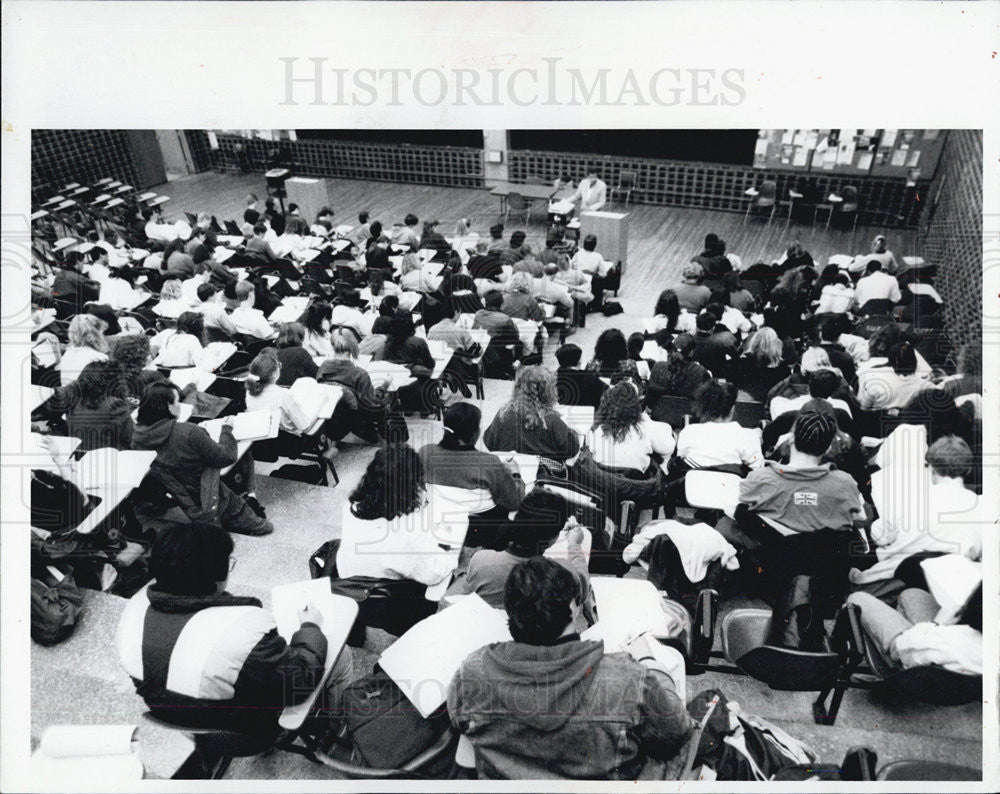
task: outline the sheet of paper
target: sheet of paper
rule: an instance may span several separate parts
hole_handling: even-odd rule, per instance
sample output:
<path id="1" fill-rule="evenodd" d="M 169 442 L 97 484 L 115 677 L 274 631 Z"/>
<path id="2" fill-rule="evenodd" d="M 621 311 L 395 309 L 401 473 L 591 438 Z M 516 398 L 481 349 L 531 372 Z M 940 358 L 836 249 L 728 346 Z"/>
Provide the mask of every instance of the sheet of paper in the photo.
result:
<path id="1" fill-rule="evenodd" d="M 176 384 L 178 388 L 183 389 L 189 384 L 194 383 L 197 390 L 203 392 L 215 382 L 216 376 L 212 373 L 196 367 L 191 368 L 175 369 L 171 371 L 169 377 L 170 381 Z"/>
<path id="2" fill-rule="evenodd" d="M 282 305 L 274 309 L 268 317 L 268 322 L 272 325 L 277 325 L 286 323 L 297 322 L 303 312 L 297 306 L 291 305 Z"/>
<path id="3" fill-rule="evenodd" d="M 930 592 L 943 611 L 954 613 L 963 606 L 983 578 L 982 563 L 975 562 L 960 554 L 951 554 L 925 560 L 920 563 L 926 578 Z"/>
<path id="4" fill-rule="evenodd" d="M 898 149 L 893 152 L 891 159 L 891 166 L 903 167 L 906 162 L 907 151 L 902 149 Z"/>
<path id="5" fill-rule="evenodd" d="M 857 165 L 858 170 L 866 171 L 870 169 L 873 161 L 873 154 L 869 152 L 861 153 Z"/>
<path id="6" fill-rule="evenodd" d="M 205 354 L 202 360 L 202 368 L 210 371 L 214 371 L 237 352 L 237 346 L 230 342 L 211 342 L 205 348 Z"/>
<path id="7" fill-rule="evenodd" d="M 837 156 L 837 164 L 849 165 L 852 163 L 855 151 L 855 142 L 852 140 L 844 140 L 839 144 Z"/>
<path id="8" fill-rule="evenodd" d="M 660 595 L 652 583 L 644 580 L 603 577 L 592 577 L 591 582 L 597 606 L 598 622 L 580 636 L 584 639 L 603 639 L 607 648 L 623 651 L 626 641 L 645 631 L 655 638 L 667 638 L 669 633 Z"/>
<path id="9" fill-rule="evenodd" d="M 910 168 L 917 166 L 921 155 L 921 152 L 918 150 L 911 150 L 906 160 L 906 166 Z"/>
<path id="10" fill-rule="evenodd" d="M 31 781 L 45 790 L 49 789 L 56 790 L 65 789 L 67 782 L 75 780 L 98 780 L 110 786 L 121 786 L 132 781 L 140 781 L 144 775 L 144 767 L 138 755 L 131 751 L 125 754 L 53 758 L 39 751 L 31 756 Z"/>
<path id="11" fill-rule="evenodd" d="M 379 664 L 425 718 L 445 702 L 448 686 L 461 664 L 469 654 L 491 643 L 511 640 L 505 612 L 492 608 L 477 595 L 472 594 L 415 625 L 387 649 L 379 659 Z"/>

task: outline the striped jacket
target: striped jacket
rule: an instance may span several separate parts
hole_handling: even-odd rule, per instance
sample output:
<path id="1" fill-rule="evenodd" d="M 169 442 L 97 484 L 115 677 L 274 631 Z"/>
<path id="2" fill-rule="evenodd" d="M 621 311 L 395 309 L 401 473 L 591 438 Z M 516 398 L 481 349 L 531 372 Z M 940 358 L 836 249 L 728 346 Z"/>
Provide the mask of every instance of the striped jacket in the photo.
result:
<path id="1" fill-rule="evenodd" d="M 328 642 L 317 625 L 305 622 L 287 643 L 278 633 L 274 619 L 255 598 L 234 596 L 224 592 L 205 596 L 178 596 L 156 589 L 155 582 L 131 598 L 122 615 L 117 637 L 119 659 L 149 708 L 161 718 L 184 724 L 235 728 L 245 733 L 265 735 L 275 733 L 282 708 L 302 702 L 322 675 Z"/>

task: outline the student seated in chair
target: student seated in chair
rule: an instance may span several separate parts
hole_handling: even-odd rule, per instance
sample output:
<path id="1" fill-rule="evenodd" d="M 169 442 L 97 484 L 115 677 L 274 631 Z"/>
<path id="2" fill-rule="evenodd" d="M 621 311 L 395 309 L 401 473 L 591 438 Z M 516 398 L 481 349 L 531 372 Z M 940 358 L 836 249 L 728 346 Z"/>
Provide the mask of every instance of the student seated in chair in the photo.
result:
<path id="1" fill-rule="evenodd" d="M 487 548 L 476 552 L 470 560 L 465 574 L 456 580 L 449 589 L 449 594 L 475 593 L 493 607 L 501 610 L 504 606 L 504 589 L 510 572 L 521 562 L 537 555 L 543 555 L 565 532 L 565 550 L 555 559 L 576 575 L 584 604 L 573 628 L 582 632 L 596 621 L 596 607 L 590 584 L 587 559 L 583 551 L 584 539 L 588 529 L 579 525 L 570 513 L 568 504 L 561 495 L 537 488 L 523 498 L 506 534 L 510 541 L 503 550 Z"/>
<path id="2" fill-rule="evenodd" d="M 230 319 L 236 327 L 238 332 L 262 339 L 269 339 L 274 338 L 276 332 L 268 322 L 262 310 L 255 308 L 256 294 L 254 285 L 246 280 L 234 285 L 237 306 L 230 315 Z"/>
<path id="3" fill-rule="evenodd" d="M 155 581 L 128 600 L 121 617 L 116 641 L 120 662 L 155 717 L 183 726 L 216 727 L 259 738 L 261 751 L 276 738 L 282 709 L 302 702 L 320 681 L 328 649 L 321 612 L 312 604 L 304 604 L 299 613 L 300 626 L 288 643 L 277 632 L 275 621 L 257 598 L 230 594 L 225 587 L 236 562 L 232 538 L 223 530 L 207 524 L 177 524 L 161 531 L 153 545 L 149 564 Z M 352 650 L 345 646 L 338 656 L 325 687 L 325 707 L 337 712 L 337 701 L 352 672 Z"/>
<path id="4" fill-rule="evenodd" d="M 444 436 L 438 444 L 426 444 L 419 451 L 427 482 L 453 491 L 452 497 L 458 506 L 469 509 L 469 532 L 466 539 L 466 546 L 486 546 L 501 548 L 494 543 L 500 527 L 506 525 L 510 513 L 518 507 L 526 489 L 515 461 L 505 463 L 500 455 L 475 449 L 475 444 L 479 440 L 481 413 L 480 409 L 471 403 L 461 402 L 448 407 L 443 416 Z"/>
<path id="5" fill-rule="evenodd" d="M 754 470 L 740 483 L 739 500 L 749 513 L 734 532 L 728 533 L 731 522 L 724 520 L 718 528 L 737 548 L 753 549 L 767 542 L 798 533 L 811 533 L 826 529 L 848 531 L 864 523 L 865 515 L 859 490 L 851 476 L 829 463 L 820 463 L 837 433 L 837 420 L 830 405 L 822 400 L 812 400 L 803 406 L 795 422 L 788 464 L 766 461 L 763 467 Z M 782 526 L 781 530 L 760 519 L 768 519 Z"/>
<path id="6" fill-rule="evenodd" d="M 558 348 L 555 353 L 559 366 L 556 373 L 558 402 L 563 405 L 588 405 L 597 408 L 604 394 L 610 387 L 594 372 L 579 367 L 582 357 L 582 350 L 577 344 L 569 343 Z"/>
<path id="7" fill-rule="evenodd" d="M 605 653 L 603 641 L 582 641 L 574 628 L 582 602 L 578 579 L 564 565 L 536 556 L 515 566 L 505 582 L 504 599 L 512 641 L 491 644 L 471 654 L 462 664 L 449 687 L 447 706 L 452 722 L 474 746 L 478 776 L 487 779 L 636 779 L 646 756 L 671 758 L 692 732 L 692 723 L 668 670 L 654 658 L 646 637 L 630 645 L 630 653 Z"/>

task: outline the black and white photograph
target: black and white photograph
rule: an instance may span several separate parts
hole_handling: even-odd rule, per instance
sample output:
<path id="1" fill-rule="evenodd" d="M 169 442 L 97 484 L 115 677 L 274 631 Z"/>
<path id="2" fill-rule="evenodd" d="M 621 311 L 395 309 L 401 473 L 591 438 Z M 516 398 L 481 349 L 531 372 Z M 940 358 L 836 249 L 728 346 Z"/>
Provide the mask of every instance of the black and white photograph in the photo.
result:
<path id="1" fill-rule="evenodd" d="M 540 33 L 554 20 L 667 14 L 664 3 L 290 3 L 148 3 L 170 34 L 195 24 L 174 75 L 158 41 L 130 76 L 121 51 L 100 68 L 82 64 L 79 80 L 106 73 L 108 84 L 60 109 L 48 103 L 72 90 L 44 70 L 42 91 L 5 93 L 5 159 L 3 265 L 3 750 L 6 790 L 494 790 L 504 780 L 529 790 L 768 790 L 773 786 L 988 792 L 997 781 L 997 519 L 998 181 L 997 66 L 983 72 L 985 113 L 880 111 L 870 94 L 892 92 L 905 71 L 868 70 L 862 112 L 845 93 L 821 107 L 794 91 L 770 111 L 754 98 L 760 71 L 739 58 L 576 60 L 571 30 L 552 30 L 555 46 L 539 55 Z M 221 65 L 222 51 L 197 53 L 208 23 L 243 14 L 232 34 L 265 17 L 277 14 L 270 51 Z M 120 15 L 120 42 L 143 24 L 134 4 L 64 3 L 77 26 L 52 32 L 53 53 Z M 310 19 L 371 25 L 343 58 L 320 38 L 274 40 Z M 41 58 L 24 52 L 49 27 L 22 2 L 3 3 L 22 38 L 4 63 L 23 70 Z M 394 25 L 424 12 L 411 68 L 381 68 Z M 698 8 L 759 8 L 758 27 L 811 3 L 699 3 Z M 478 7 L 511 35 L 455 41 Z M 970 44 L 1000 20 L 1000 3 L 969 10 Z M 427 56 L 434 30 L 469 49 L 468 59 Z M 708 42 L 710 28 L 683 2 L 673 12 Z M 525 66 L 506 48 L 511 40 L 533 43 Z M 140 88 L 146 78 L 163 83 L 163 98 Z M 258 105 L 239 106 L 244 92 L 267 94 Z M 627 47 L 626 24 L 605 34 Z"/>

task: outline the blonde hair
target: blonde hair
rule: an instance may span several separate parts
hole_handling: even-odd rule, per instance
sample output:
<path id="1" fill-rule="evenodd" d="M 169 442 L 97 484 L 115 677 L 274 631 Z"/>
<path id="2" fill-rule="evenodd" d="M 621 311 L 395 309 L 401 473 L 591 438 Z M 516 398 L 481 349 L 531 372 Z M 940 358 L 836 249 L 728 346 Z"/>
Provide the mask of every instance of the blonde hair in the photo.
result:
<path id="1" fill-rule="evenodd" d="M 415 253 L 408 253 L 403 256 L 401 268 L 401 276 L 416 270 L 419 270 L 421 266 L 419 259 Z"/>
<path id="2" fill-rule="evenodd" d="M 340 358 L 347 358 L 351 360 L 357 360 L 359 353 L 358 344 L 354 334 L 347 330 L 343 329 L 337 329 L 332 332 L 331 337 L 331 342 L 333 355 Z"/>
<path id="3" fill-rule="evenodd" d="M 775 330 L 765 326 L 758 330 L 747 343 L 746 353 L 765 362 L 768 367 L 776 367 L 782 363 L 783 345 Z"/>
<path id="4" fill-rule="evenodd" d="M 162 283 L 160 294 L 160 300 L 180 299 L 182 296 L 182 288 L 181 281 L 176 279 L 169 279 Z"/>
<path id="5" fill-rule="evenodd" d="M 103 353 L 109 353 L 109 348 L 107 342 L 103 335 L 108 326 L 106 322 L 95 315 L 87 314 L 78 314 L 71 320 L 68 331 L 69 346 L 80 348 L 90 348 Z"/>
<path id="6" fill-rule="evenodd" d="M 817 347 L 811 347 L 803 353 L 799 364 L 800 372 L 805 373 L 813 372 L 823 369 L 833 369 L 828 355 L 824 349 Z"/>

